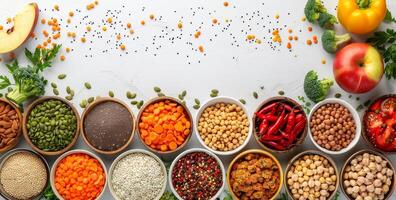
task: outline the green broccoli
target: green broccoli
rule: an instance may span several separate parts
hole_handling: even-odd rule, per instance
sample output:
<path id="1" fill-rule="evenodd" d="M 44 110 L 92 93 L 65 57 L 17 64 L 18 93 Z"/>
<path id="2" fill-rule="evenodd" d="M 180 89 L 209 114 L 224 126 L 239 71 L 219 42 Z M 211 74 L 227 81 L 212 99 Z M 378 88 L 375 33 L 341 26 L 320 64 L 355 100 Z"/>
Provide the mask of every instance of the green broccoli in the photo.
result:
<path id="1" fill-rule="evenodd" d="M 314 102 L 316 103 L 325 99 L 328 93 L 330 88 L 334 83 L 333 81 L 329 79 L 324 79 L 320 80 L 319 81 L 317 72 L 316 72 L 312 70 L 306 74 L 304 81 L 304 91 L 308 98 Z"/>
<path id="2" fill-rule="evenodd" d="M 328 29 L 332 28 L 334 24 L 338 23 L 336 17 L 328 13 L 327 9 L 324 6 L 320 0 L 308 0 L 305 6 L 304 11 L 306 17 L 308 21 L 312 23 L 316 23 L 316 22 L 322 27 Z"/>
<path id="3" fill-rule="evenodd" d="M 17 104 L 20 105 L 25 101 L 30 98 L 40 96 L 45 93 L 45 87 L 48 82 L 44 78 L 40 73 L 46 68 L 51 66 L 52 62 L 60 48 L 60 45 L 56 45 L 51 49 L 42 49 L 36 48 L 35 52 L 32 54 L 29 50 L 25 49 L 25 54 L 32 64 L 25 67 L 20 67 L 18 62 L 19 61 L 15 60 L 11 63 L 6 65 L 9 71 L 12 75 L 15 83 L 13 84 L 9 81 L 8 77 L 1 75 L 0 78 L 0 89 L 6 88 L 10 86 L 10 90 L 6 97 Z"/>
<path id="4" fill-rule="evenodd" d="M 332 53 L 332 54 L 336 52 L 340 46 L 347 42 L 348 42 L 351 40 L 351 36 L 347 33 L 342 35 L 336 35 L 335 31 L 331 30 L 326 30 L 323 34 L 321 38 L 323 47 L 328 53 Z"/>
<path id="5" fill-rule="evenodd" d="M 321 13 L 319 18 L 318 19 L 318 23 L 320 27 L 327 29 L 332 29 L 334 26 L 334 24 L 338 24 L 337 18 L 334 16 L 326 12 L 327 13 Z"/>

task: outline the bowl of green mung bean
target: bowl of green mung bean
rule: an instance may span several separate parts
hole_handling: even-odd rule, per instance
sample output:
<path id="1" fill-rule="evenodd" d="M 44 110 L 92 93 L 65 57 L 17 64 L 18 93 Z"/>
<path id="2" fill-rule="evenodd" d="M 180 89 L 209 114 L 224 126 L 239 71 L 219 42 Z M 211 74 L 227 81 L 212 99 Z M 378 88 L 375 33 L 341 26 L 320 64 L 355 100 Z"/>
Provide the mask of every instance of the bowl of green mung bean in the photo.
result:
<path id="1" fill-rule="evenodd" d="M 44 155 L 58 155 L 63 153 L 72 148 L 78 139 L 80 128 L 80 117 L 78 112 L 72 103 L 62 98 L 53 96 L 44 96 L 31 103 L 26 110 L 23 117 L 23 134 L 28 144 L 36 151 Z"/>

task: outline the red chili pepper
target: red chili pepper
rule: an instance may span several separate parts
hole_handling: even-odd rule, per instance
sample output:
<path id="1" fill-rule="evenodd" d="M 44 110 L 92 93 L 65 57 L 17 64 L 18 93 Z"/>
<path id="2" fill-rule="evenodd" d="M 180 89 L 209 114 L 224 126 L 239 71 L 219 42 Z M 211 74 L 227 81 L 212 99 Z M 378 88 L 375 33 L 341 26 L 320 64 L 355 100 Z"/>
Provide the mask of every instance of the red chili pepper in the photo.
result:
<path id="1" fill-rule="evenodd" d="M 265 119 L 260 123 L 259 128 L 259 134 L 262 135 L 266 134 L 267 130 L 268 130 L 268 126 L 269 126 L 268 120 Z"/>
<path id="2" fill-rule="evenodd" d="M 280 127 L 284 122 L 285 118 L 284 120 L 285 115 L 285 111 L 284 108 L 282 112 L 275 123 L 270 127 L 268 131 L 268 135 L 271 135 L 277 132 L 280 128 Z"/>
<path id="3" fill-rule="evenodd" d="M 283 139 L 283 136 L 277 135 L 263 135 L 260 139 L 261 142 L 268 141 L 279 141 Z"/>
<path id="4" fill-rule="evenodd" d="M 306 117 L 302 116 L 304 115 L 300 113 L 301 114 L 297 114 L 295 118 L 296 123 L 297 122 L 300 121 Z"/>
<path id="5" fill-rule="evenodd" d="M 304 119 L 298 122 L 297 123 L 294 127 L 293 130 L 289 136 L 288 140 L 289 144 L 290 144 L 294 143 L 296 139 L 300 134 L 303 130 L 305 128 L 306 122 L 305 118 L 302 118 Z"/>
<path id="6" fill-rule="evenodd" d="M 292 110 L 293 110 L 291 106 L 285 103 L 282 104 L 287 111 L 292 112 Z"/>
<path id="7" fill-rule="evenodd" d="M 275 142 L 271 141 L 264 141 L 263 143 L 275 149 L 280 150 L 284 150 L 287 149 L 283 146 Z"/>
<path id="8" fill-rule="evenodd" d="M 278 102 L 273 102 L 275 103 L 272 103 L 268 105 L 261 109 L 258 113 L 261 114 L 267 114 L 265 113 L 269 112 L 278 105 Z"/>
<path id="9" fill-rule="evenodd" d="M 269 121 L 276 121 L 277 119 L 277 117 L 269 113 L 270 114 L 264 114 L 256 113 L 256 115 L 260 120 L 264 120 L 265 119 Z"/>
<path id="10" fill-rule="evenodd" d="M 296 119 L 295 119 L 296 117 L 295 116 L 294 109 L 289 115 L 287 119 L 287 124 L 285 130 L 286 133 L 290 133 L 291 132 L 293 127 L 294 127 Z"/>

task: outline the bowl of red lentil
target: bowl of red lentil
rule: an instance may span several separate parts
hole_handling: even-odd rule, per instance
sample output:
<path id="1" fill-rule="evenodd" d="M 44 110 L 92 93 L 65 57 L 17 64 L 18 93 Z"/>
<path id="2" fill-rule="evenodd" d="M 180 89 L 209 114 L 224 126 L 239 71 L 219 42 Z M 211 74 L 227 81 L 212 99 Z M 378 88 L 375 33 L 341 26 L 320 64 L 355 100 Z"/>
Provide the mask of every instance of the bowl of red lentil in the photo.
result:
<path id="1" fill-rule="evenodd" d="M 0 115 L 4 115 L 1 120 L 0 123 L 1 123 L 0 128 L 0 153 L 5 152 L 11 149 L 17 145 L 20 139 L 20 138 L 22 131 L 22 120 L 23 120 L 21 112 L 18 106 L 12 102 L 5 98 L 0 98 Z"/>
<path id="2" fill-rule="evenodd" d="M 237 155 L 231 162 L 228 168 L 227 175 L 227 181 L 228 189 L 234 198 L 235 199 L 269 199 L 273 200 L 277 197 L 281 190 L 283 182 L 283 174 L 282 167 L 277 158 L 270 153 L 266 151 L 258 149 L 251 149 L 243 152 Z"/>
<path id="3" fill-rule="evenodd" d="M 191 113 L 185 105 L 179 100 L 175 98 L 166 96 L 152 98 L 142 106 L 137 117 L 137 123 L 138 125 L 137 132 L 142 143 L 150 150 L 156 153 L 163 154 L 168 154 L 173 153 L 183 148 L 187 144 L 191 137 L 193 130 L 193 122 Z"/>
<path id="4" fill-rule="evenodd" d="M 169 169 L 168 179 L 170 187 L 172 191 L 178 199 L 191 200 L 196 199 L 209 200 L 213 200 L 219 197 L 222 193 L 226 180 L 225 169 L 220 159 L 213 153 L 205 149 L 197 148 L 193 148 L 183 152 L 176 157 L 172 163 Z"/>
<path id="5" fill-rule="evenodd" d="M 86 150 L 79 149 L 75 149 L 62 154 L 54 163 L 51 169 L 50 180 L 52 189 L 57 198 L 67 200 L 77 197 L 84 199 L 91 199 L 96 200 L 101 199 L 107 185 L 107 177 L 108 177 L 105 164 L 97 155 Z"/>
<path id="6" fill-rule="evenodd" d="M 205 102 L 196 114 L 195 133 L 201 145 L 210 151 L 218 155 L 232 155 L 243 149 L 248 143 L 251 137 L 253 127 L 252 123 L 252 119 L 248 117 L 248 112 L 244 105 L 239 101 L 230 97 L 216 97 Z"/>
<path id="7" fill-rule="evenodd" d="M 309 126 L 309 136 L 314 145 L 320 150 L 328 154 L 336 155 L 343 154 L 355 147 L 361 136 L 361 123 L 359 115 L 352 105 L 343 100 L 334 98 L 329 98 L 318 103 L 313 107 L 309 115 L 308 128 Z"/>
<path id="8" fill-rule="evenodd" d="M 2 156 L 0 166 L 0 195 L 6 199 L 11 200 L 30 199 L 35 200 L 39 199 L 49 184 L 50 180 L 50 169 L 48 164 L 44 157 L 38 153 L 28 149 L 18 148 L 9 151 Z"/>

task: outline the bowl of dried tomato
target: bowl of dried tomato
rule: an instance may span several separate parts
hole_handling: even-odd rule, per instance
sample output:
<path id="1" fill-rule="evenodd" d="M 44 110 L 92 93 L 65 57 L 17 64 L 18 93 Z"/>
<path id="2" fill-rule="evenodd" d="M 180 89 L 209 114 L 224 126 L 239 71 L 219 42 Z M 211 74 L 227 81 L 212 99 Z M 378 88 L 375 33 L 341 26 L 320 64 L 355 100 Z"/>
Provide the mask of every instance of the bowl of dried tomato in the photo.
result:
<path id="1" fill-rule="evenodd" d="M 256 149 L 248 150 L 241 153 L 234 158 L 230 164 L 227 173 L 227 182 L 228 188 L 234 199 L 269 199 L 273 200 L 277 197 L 281 190 L 283 182 L 283 174 L 282 167 L 277 158 L 267 151 Z"/>
<path id="2" fill-rule="evenodd" d="M 388 94 L 380 97 L 373 102 L 371 104 L 365 112 L 363 119 L 363 137 L 365 141 L 375 148 L 381 151 L 388 152 L 396 152 L 396 94 Z"/>
<path id="3" fill-rule="evenodd" d="M 294 100 L 290 98 L 281 96 L 273 97 L 266 100 L 259 105 L 253 116 L 253 128 L 255 137 L 260 146 L 267 150 L 274 152 L 288 152 L 303 142 L 308 132 L 307 121 L 307 117 L 301 106 Z"/>
<path id="4" fill-rule="evenodd" d="M 178 199 L 191 200 L 195 199 L 210 200 L 214 200 L 221 195 L 225 184 L 225 171 L 224 166 L 219 158 L 215 154 L 208 150 L 199 148 L 193 148 L 183 152 L 176 157 L 169 168 L 168 180 L 171 190 Z"/>

